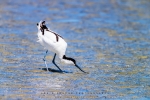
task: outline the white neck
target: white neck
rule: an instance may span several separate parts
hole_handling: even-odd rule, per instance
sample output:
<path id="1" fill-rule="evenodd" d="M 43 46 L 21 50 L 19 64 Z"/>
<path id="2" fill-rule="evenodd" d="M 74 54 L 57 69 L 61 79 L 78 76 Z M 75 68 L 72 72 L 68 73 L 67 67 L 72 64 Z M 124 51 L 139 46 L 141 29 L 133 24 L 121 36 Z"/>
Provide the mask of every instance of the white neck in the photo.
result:
<path id="1" fill-rule="evenodd" d="M 69 65 L 75 65 L 71 60 L 61 59 L 61 62 Z"/>

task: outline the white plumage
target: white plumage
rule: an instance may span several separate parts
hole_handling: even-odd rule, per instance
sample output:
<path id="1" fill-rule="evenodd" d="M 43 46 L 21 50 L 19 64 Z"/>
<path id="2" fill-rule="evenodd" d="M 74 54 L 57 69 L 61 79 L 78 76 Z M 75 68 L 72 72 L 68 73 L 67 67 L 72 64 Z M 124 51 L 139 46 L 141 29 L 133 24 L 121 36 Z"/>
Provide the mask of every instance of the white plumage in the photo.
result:
<path id="1" fill-rule="evenodd" d="M 49 31 L 45 31 L 44 35 L 41 34 L 41 32 L 38 32 L 38 40 L 39 38 L 38 42 L 46 48 L 44 49 L 47 49 L 55 53 L 59 56 L 60 60 L 63 56 L 63 54 L 64 56 L 66 51 L 67 45 L 67 43 L 63 40 L 65 39 L 59 38 L 59 40 L 57 43 L 56 38 L 55 34 L 54 34 Z M 62 52 L 59 52 L 60 51 Z"/>
<path id="2" fill-rule="evenodd" d="M 61 62 L 66 63 L 64 64 L 69 64 L 74 65 L 78 68 L 83 72 L 84 72 L 76 63 L 76 61 L 72 58 L 66 57 L 65 54 L 67 46 L 67 44 L 63 38 L 58 34 L 48 29 L 45 24 L 45 21 L 39 21 L 41 22 L 37 23 L 38 33 L 37 32 L 38 37 L 38 41 L 36 42 L 38 42 L 43 46 L 44 46 L 45 49 L 47 49 L 46 53 L 47 55 L 48 50 L 54 52 L 55 54 L 52 62 L 53 62 L 56 67 L 61 71 L 62 71 L 55 63 L 55 58 L 57 54 Z M 47 56 L 45 55 L 43 60 L 45 61 L 45 64 L 47 68 L 48 71 L 48 69 L 45 58 Z"/>

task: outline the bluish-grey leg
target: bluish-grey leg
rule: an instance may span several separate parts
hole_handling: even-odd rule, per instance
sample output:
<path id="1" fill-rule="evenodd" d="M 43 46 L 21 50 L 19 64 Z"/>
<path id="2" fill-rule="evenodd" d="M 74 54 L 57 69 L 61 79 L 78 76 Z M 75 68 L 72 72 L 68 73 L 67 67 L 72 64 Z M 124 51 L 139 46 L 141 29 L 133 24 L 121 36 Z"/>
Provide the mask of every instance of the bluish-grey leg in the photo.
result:
<path id="1" fill-rule="evenodd" d="M 46 56 L 48 52 L 48 50 L 47 50 L 45 55 L 43 59 L 43 60 L 45 63 L 45 65 L 48 72 L 48 69 L 46 61 Z"/>
<path id="2" fill-rule="evenodd" d="M 58 66 L 55 62 L 56 52 L 52 61 L 53 64 L 58 68 L 60 72 L 63 72 Z"/>

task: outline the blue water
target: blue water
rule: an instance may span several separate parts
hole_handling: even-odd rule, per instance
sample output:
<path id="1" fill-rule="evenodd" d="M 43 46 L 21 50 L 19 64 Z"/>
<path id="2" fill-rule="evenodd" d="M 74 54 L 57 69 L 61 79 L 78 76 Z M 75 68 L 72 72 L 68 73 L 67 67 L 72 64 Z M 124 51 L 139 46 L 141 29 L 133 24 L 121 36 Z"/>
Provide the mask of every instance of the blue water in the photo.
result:
<path id="1" fill-rule="evenodd" d="M 33 100 L 66 99 L 115 99 L 120 100 L 125 99 L 150 100 L 150 31 L 150 0 L 84 0 L 80 1 L 74 0 L 71 1 L 67 0 L 47 0 L 43 1 L 39 0 L 26 0 L 22 1 L 18 0 L 6 0 L 4 1 L 0 1 L 0 71 L 0 99 L 5 100 L 14 100 L 18 99 L 22 100 L 26 99 Z M 76 59 L 78 64 L 86 71 L 90 74 L 84 74 L 73 66 L 63 65 L 57 61 L 56 61 L 62 70 L 69 73 L 46 72 L 43 60 L 42 60 L 46 50 L 44 50 L 42 46 L 36 42 L 37 40 L 37 30 L 36 23 L 42 20 L 45 20 L 48 27 L 52 30 L 63 36 L 68 43 L 67 53 L 65 54 Z M 53 69 L 57 69 L 51 62 L 54 54 L 50 51 L 47 57 L 48 67 Z"/>

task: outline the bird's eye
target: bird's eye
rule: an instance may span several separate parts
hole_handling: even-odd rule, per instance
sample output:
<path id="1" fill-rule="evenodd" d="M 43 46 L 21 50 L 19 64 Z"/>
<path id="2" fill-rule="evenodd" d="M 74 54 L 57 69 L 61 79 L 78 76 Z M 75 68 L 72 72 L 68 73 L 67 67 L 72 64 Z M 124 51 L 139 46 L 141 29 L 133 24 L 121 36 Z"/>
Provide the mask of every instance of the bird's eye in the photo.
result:
<path id="1" fill-rule="evenodd" d="M 37 27 L 39 25 L 37 22 Z"/>

